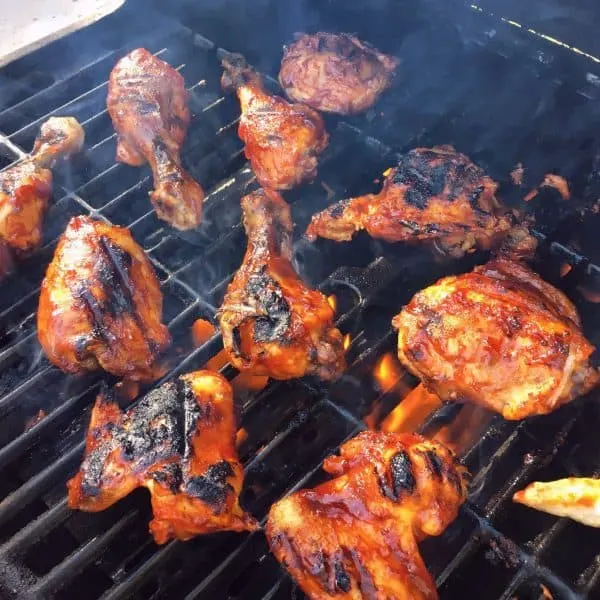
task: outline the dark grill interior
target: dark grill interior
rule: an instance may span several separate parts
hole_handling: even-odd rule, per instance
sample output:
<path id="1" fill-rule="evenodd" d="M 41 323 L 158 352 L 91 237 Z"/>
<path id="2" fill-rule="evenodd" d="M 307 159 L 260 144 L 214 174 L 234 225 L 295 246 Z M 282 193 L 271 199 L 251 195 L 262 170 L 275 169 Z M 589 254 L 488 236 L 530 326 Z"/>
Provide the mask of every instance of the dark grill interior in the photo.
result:
<path id="1" fill-rule="evenodd" d="M 51 114 L 69 114 L 82 121 L 87 135 L 85 155 L 59 171 L 46 224 L 44 245 L 0 289 L 0 596 L 4 598 L 192 598 L 243 599 L 303 597 L 269 553 L 263 535 L 220 534 L 156 547 L 148 534 L 149 504 L 142 490 L 100 514 L 73 513 L 66 507 L 65 482 L 79 466 L 89 414 L 99 383 L 98 377 L 70 378 L 55 369 L 41 353 L 34 328 L 38 289 L 58 238 L 71 215 L 88 214 L 128 227 L 154 263 L 166 297 L 164 317 L 174 337 L 173 368 L 165 377 L 198 368 L 222 348 L 218 335 L 196 349 L 189 334 L 195 318 L 213 320 L 226 286 L 241 261 L 245 244 L 238 199 L 255 185 L 236 133 L 237 101 L 219 91 L 220 66 L 210 30 L 189 28 L 167 18 L 136 19 L 136 2 L 109 19 L 8 66 L 0 75 L 0 168 L 11 164 L 30 149 L 40 124 Z M 510 188 L 508 174 L 518 161 L 526 165 L 526 190 L 552 170 L 568 178 L 574 198 L 566 203 L 547 190 L 526 207 L 536 215 L 540 247 L 534 267 L 578 304 L 586 334 L 597 345 L 600 341 L 600 314 L 580 290 L 600 291 L 599 215 L 591 210 L 600 193 L 599 63 L 489 14 L 456 2 L 445 7 L 375 4 L 387 14 L 371 25 L 331 4 L 318 13 L 310 10 L 298 26 L 292 10 L 281 37 L 275 30 L 226 48 L 244 52 L 261 70 L 275 75 L 287 29 L 356 30 L 383 50 L 402 57 L 401 75 L 395 87 L 368 114 L 350 119 L 327 118 L 331 142 L 322 159 L 318 181 L 288 193 L 296 224 L 296 260 L 303 277 L 338 299 L 339 326 L 352 339 L 348 374 L 328 388 L 313 380 L 271 382 L 261 393 L 239 396 L 240 424 L 249 433 L 239 449 L 247 473 L 243 503 L 259 520 L 281 495 L 319 481 L 321 460 L 366 425 L 381 422 L 416 383 L 399 371 L 383 389 L 376 376 L 383 357 L 395 349 L 390 319 L 415 292 L 445 274 L 465 271 L 487 258 L 481 253 L 459 261 L 437 259 L 427 249 L 385 244 L 360 237 L 350 245 L 321 242 L 311 247 L 301 236 L 312 214 L 336 199 L 378 189 L 374 179 L 395 162 L 396 153 L 421 145 L 452 143 L 502 183 L 503 198 L 515 202 L 524 192 Z M 441 598 L 544 598 L 544 588 L 556 598 L 600 597 L 599 531 L 513 505 L 510 495 L 530 481 L 599 473 L 598 404 L 588 397 L 547 416 L 513 424 L 456 406 L 445 406 L 425 419 L 419 430 L 430 436 L 450 427 L 473 478 L 470 500 L 444 535 L 422 544 L 427 564 L 437 578 Z M 107 75 L 119 57 L 141 44 L 181 71 L 190 89 L 193 120 L 183 152 L 184 164 L 209 192 L 202 230 L 179 234 L 155 218 L 148 200 L 149 171 L 114 164 L 115 135 L 105 108 Z M 566 277 L 559 276 L 564 262 L 573 267 Z"/>

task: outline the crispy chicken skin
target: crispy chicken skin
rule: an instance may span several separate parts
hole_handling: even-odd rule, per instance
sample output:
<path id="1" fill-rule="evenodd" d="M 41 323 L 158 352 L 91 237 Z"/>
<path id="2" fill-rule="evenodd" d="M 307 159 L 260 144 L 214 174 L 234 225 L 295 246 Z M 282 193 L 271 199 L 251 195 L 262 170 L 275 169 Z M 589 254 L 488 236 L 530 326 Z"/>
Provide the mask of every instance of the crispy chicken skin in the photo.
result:
<path id="1" fill-rule="evenodd" d="M 188 106 L 188 95 L 183 77 L 173 68 L 141 47 L 129 53 L 116 64 L 110 75 L 108 87 L 107 108 L 118 136 L 117 160 L 132 166 L 140 166 L 149 162 L 154 178 L 154 189 L 150 196 L 158 217 L 180 230 L 187 230 L 198 226 L 201 221 L 204 193 L 201 187 L 181 165 L 180 152 L 190 121 L 190 112 Z"/>
<path id="2" fill-rule="evenodd" d="M 266 375 L 275 379 L 289 379 L 313 374 L 327 380 L 337 378 L 345 368 L 342 334 L 333 325 L 334 313 L 325 296 L 318 291 L 308 288 L 295 271 L 292 262 L 292 221 L 289 207 L 278 193 L 259 189 L 242 199 L 243 221 L 248 238 L 248 245 L 243 262 L 229 286 L 218 315 L 225 348 L 233 365 L 240 370 L 249 370 L 256 375 Z"/>
<path id="3" fill-rule="evenodd" d="M 162 295 L 157 278 L 149 261 L 128 230 L 82 216 L 72 218 L 60 240 L 42 285 L 37 318 L 39 339 L 42 347 L 51 361 L 67 373 L 80 374 L 101 368 L 115 375 L 132 379 L 152 379 L 155 359 L 171 343 L 167 328 L 162 323 Z"/>
<path id="4" fill-rule="evenodd" d="M 0 239 L 9 250 L 16 255 L 30 251 L 38 247 L 42 239 L 43 220 L 52 190 L 53 179 L 51 169 L 59 159 L 73 155 L 82 149 L 84 141 L 84 131 L 80 124 L 73 117 L 51 117 L 42 125 L 31 154 L 13 166 L 0 173 Z"/>
<path id="5" fill-rule="evenodd" d="M 550 482 L 534 482 L 522 490 L 515 493 L 513 497 L 514 501 L 535 509 L 549 513 L 556 516 L 569 518 L 592 527 L 600 527 L 600 480 L 591 478 L 579 478 L 572 477 Z"/>
<path id="6" fill-rule="evenodd" d="M 257 529 L 257 522 L 239 506 L 239 496 L 243 482 L 243 470 L 235 452 L 235 434 L 236 430 L 232 388 L 223 376 L 209 371 L 198 371 L 180 377 L 148 393 L 136 404 L 123 413 L 119 407 L 113 390 L 104 390 L 98 397 L 91 416 L 83 463 L 77 475 L 68 482 L 68 503 L 71 508 L 92 512 L 104 510 L 139 487 L 146 487 L 150 493 L 154 518 L 149 525 L 156 543 L 162 544 L 173 538 L 187 540 L 197 535 L 226 530 L 240 531 Z"/>
<path id="7" fill-rule="evenodd" d="M 416 294 L 393 320 L 393 325 L 398 331 L 398 358 L 413 374 L 421 378 L 426 387 L 445 401 L 474 402 L 500 414 L 507 419 L 518 419 L 548 413 L 591 389 L 598 382 L 599 373 L 588 361 L 595 349 L 582 334 L 580 320 L 575 308 L 563 293 L 541 279 L 538 275 L 522 264 L 504 259 L 497 259 L 466 274 L 447 277 Z"/>
<path id="8" fill-rule="evenodd" d="M 398 434 L 366 431 L 342 445 L 339 456 L 325 458 L 323 469 L 335 478 L 312 489 L 296 492 L 273 505 L 268 515 L 266 533 L 272 552 L 291 574 L 310 599 L 317 600 L 335 599 L 340 600 L 426 600 L 438 598 L 435 584 L 420 555 L 417 543 L 426 537 L 440 535 L 456 517 L 460 506 L 466 498 L 466 471 L 454 462 L 453 454 L 446 447 L 415 434 Z"/>
<path id="9" fill-rule="evenodd" d="M 460 256 L 475 247 L 487 249 L 508 235 L 512 226 L 512 216 L 504 213 L 495 195 L 498 185 L 465 155 L 458 152 L 451 146 L 439 146 L 431 148 L 417 148 L 408 152 L 386 178 L 381 192 L 338 202 L 314 216 L 306 232 L 307 237 L 311 240 L 321 237 L 339 241 L 349 241 L 359 230 L 366 230 L 370 236 L 392 242 L 424 242 L 435 243 L 453 256 Z"/>
<path id="10" fill-rule="evenodd" d="M 299 33 L 295 42 L 284 49 L 284 56 L 280 67 L 279 80 L 291 100 L 304 103 L 318 110 L 346 115 L 363 111 L 372 106 L 382 92 L 389 87 L 399 62 L 396 58 L 384 54 L 350 34 L 336 34 L 320 32 L 312 35 Z"/>
<path id="11" fill-rule="evenodd" d="M 238 134 L 245 144 L 245 155 L 250 161 L 259 183 L 264 187 L 279 190 L 289 189 L 316 176 L 318 157 L 328 145 L 328 137 L 322 117 L 314 110 L 305 105 L 296 103 L 291 104 L 282 98 L 272 95 L 265 91 L 260 76 L 247 65 L 243 57 L 238 54 L 229 54 L 221 60 L 225 70 L 222 80 L 223 88 L 235 88 L 242 108 Z"/>

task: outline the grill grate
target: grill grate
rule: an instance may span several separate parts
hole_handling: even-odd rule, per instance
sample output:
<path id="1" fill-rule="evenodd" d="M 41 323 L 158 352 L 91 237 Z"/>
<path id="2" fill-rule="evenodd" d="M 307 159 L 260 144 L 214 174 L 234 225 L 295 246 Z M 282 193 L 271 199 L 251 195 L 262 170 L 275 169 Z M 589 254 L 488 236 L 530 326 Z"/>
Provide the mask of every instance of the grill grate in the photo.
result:
<path id="1" fill-rule="evenodd" d="M 101 514 L 71 513 L 66 506 L 65 482 L 78 468 L 91 406 L 99 383 L 95 376 L 75 380 L 56 371 L 41 354 L 35 334 L 35 313 L 40 282 L 59 236 L 71 215 L 89 214 L 129 228 L 156 266 L 165 298 L 165 317 L 175 341 L 174 367 L 166 378 L 201 366 L 222 348 L 218 335 L 197 349 L 190 341 L 190 326 L 197 317 L 212 319 L 245 248 L 238 198 L 255 184 L 236 135 L 237 103 L 219 91 L 220 70 L 214 45 L 182 26 L 163 37 L 109 45 L 104 36 L 92 56 L 77 57 L 73 67 L 48 68 L 50 75 L 19 85 L 19 67 L 45 63 L 39 52 L 11 66 L 5 92 L 0 84 L 0 168 L 12 163 L 31 147 L 40 123 L 51 114 L 73 114 L 85 125 L 88 149 L 82 159 L 58 172 L 43 248 L 3 285 L 0 300 L 0 492 L 0 589 L 6 598 L 159 598 L 188 597 L 242 599 L 301 597 L 272 557 L 261 534 L 223 534 L 155 547 L 147 532 L 149 505 L 142 490 Z M 599 250 L 593 235 L 599 219 L 590 215 L 576 233 L 567 227 L 582 204 L 594 199 L 594 178 L 588 178 L 597 143 L 581 130 L 593 121 L 597 93 L 586 77 L 588 64 L 560 49 L 535 45 L 526 37 L 482 15 L 465 12 L 460 37 L 442 12 L 428 15 L 446 40 L 458 54 L 435 63 L 424 88 L 392 90 L 366 118 L 328 122 L 332 142 L 324 155 L 318 182 L 287 194 L 300 233 L 313 213 L 328 204 L 327 187 L 339 198 L 373 189 L 373 177 L 394 162 L 393 148 L 454 141 L 498 178 L 521 156 L 535 181 L 548 165 L 563 165 L 578 198 L 566 209 L 549 198 L 534 208 L 542 224 L 538 270 L 577 299 L 591 341 L 600 342 L 600 317 L 576 292 L 579 285 L 598 281 L 598 268 L 583 255 L 595 261 Z M 352 336 L 349 374 L 327 389 L 313 380 L 272 383 L 260 393 L 239 398 L 242 425 L 249 434 L 239 449 L 247 473 L 243 504 L 261 520 L 275 498 L 321 480 L 320 461 L 361 428 L 376 406 L 380 420 L 415 386 L 412 378 L 400 374 L 392 387 L 381 391 L 372 376 L 376 363 L 395 347 L 389 319 L 413 293 L 444 274 L 467 270 L 484 258 L 476 255 L 457 262 L 440 262 L 422 250 L 388 245 L 361 238 L 351 245 L 295 241 L 295 254 L 300 270 L 325 292 L 337 295 L 340 327 Z M 600 560 L 597 531 L 513 506 L 510 494 L 534 478 L 599 473 L 600 442 L 586 424 L 599 416 L 596 405 L 579 401 L 552 415 L 516 424 L 493 418 L 464 445 L 463 460 L 475 477 L 468 505 L 442 537 L 422 544 L 427 563 L 437 578 L 441 597 L 540 598 L 544 585 L 556 599 L 599 595 Z M 165 227 L 149 209 L 149 172 L 114 164 L 115 136 L 104 106 L 108 73 L 120 56 L 142 44 L 181 70 L 191 91 L 192 124 L 183 153 L 184 164 L 209 191 L 202 232 L 177 233 Z M 505 73 L 518 68 L 538 78 L 525 103 L 502 123 L 514 135 L 500 134 L 479 107 L 495 95 L 466 82 L 441 104 L 423 102 L 427 96 L 450 92 L 448 74 L 455 74 L 463 59 L 464 69 L 482 73 L 493 67 Z M 419 29 L 414 41 L 406 30 L 399 35 L 406 59 L 406 84 L 416 77 L 417 54 L 432 29 Z M 430 436 L 460 418 L 468 425 L 469 410 L 444 406 L 425 420 L 420 429 Z M 582 122 L 551 124 L 576 97 Z M 42 409 L 47 416 L 26 430 L 26 423 Z M 562 280 L 558 271 L 564 261 L 574 267 Z M 122 15 L 90 29 L 101 33 Z M 523 132 L 510 128 L 513 123 L 528 123 Z M 547 133 L 533 140 L 535 130 Z"/>

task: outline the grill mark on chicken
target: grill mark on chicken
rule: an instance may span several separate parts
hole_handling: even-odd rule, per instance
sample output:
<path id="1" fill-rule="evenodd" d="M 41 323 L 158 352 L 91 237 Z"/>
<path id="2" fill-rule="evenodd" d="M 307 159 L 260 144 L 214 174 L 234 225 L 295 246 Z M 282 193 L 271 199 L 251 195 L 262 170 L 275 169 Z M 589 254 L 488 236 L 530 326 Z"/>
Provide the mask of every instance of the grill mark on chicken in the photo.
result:
<path id="1" fill-rule="evenodd" d="M 258 314 L 263 316 L 257 316 L 254 321 L 254 339 L 258 342 L 264 342 L 277 341 L 285 343 L 286 336 L 291 320 L 290 308 L 283 295 L 281 288 L 276 281 L 267 274 L 265 265 L 260 272 L 249 277 L 246 290 L 251 298 L 251 305 L 256 306 Z"/>
<path id="2" fill-rule="evenodd" d="M 163 543 L 171 537 L 188 538 L 201 533 L 222 529 L 239 530 L 256 528 L 256 522 L 241 510 L 238 499 L 241 488 L 243 472 L 235 453 L 235 426 L 232 389 L 222 376 L 206 371 L 200 371 L 179 378 L 151 391 L 123 413 L 119 407 L 114 390 L 103 389 L 94 407 L 86 441 L 86 452 L 80 471 L 69 483 L 69 507 L 92 511 L 104 510 L 137 487 L 149 487 L 155 517 L 151 529 L 158 543 Z"/>
<path id="3" fill-rule="evenodd" d="M 394 496 L 397 501 L 402 493 L 406 492 L 410 493 L 414 491 L 416 482 L 410 457 L 406 451 L 400 451 L 393 456 L 390 463 L 390 469 L 392 477 Z"/>
<path id="4" fill-rule="evenodd" d="M 183 475 L 180 463 L 167 463 L 151 473 L 152 479 L 158 483 L 163 485 L 169 489 L 175 495 L 179 490 L 183 480 Z"/>
<path id="5" fill-rule="evenodd" d="M 95 266 L 94 280 L 77 283 L 74 290 L 74 296 L 80 298 L 90 314 L 92 320 L 93 336 L 85 337 L 85 344 L 90 343 L 94 337 L 98 337 L 108 343 L 112 343 L 116 339 L 105 322 L 105 314 L 114 317 L 128 313 L 144 333 L 144 326 L 134 306 L 133 299 L 134 290 L 129 275 L 129 270 L 132 264 L 131 256 L 105 236 L 99 236 L 99 242 L 100 253 Z M 91 289 L 96 283 L 100 284 L 102 291 L 102 300 L 92 293 Z M 83 351 L 85 346 L 82 340 L 79 353 Z M 152 351 L 156 350 L 157 346 L 153 345 Z M 146 338 L 149 343 L 153 343 L 151 339 Z"/>
<path id="6" fill-rule="evenodd" d="M 337 589 L 343 592 L 349 592 L 351 588 L 351 580 L 343 565 L 342 561 L 337 561 L 334 566 L 335 576 L 335 584 Z"/>
<path id="7" fill-rule="evenodd" d="M 217 514 L 224 510 L 224 503 L 228 495 L 234 491 L 232 486 L 227 481 L 228 478 L 233 476 L 234 472 L 230 464 L 226 461 L 220 461 L 220 462 L 210 466 L 204 475 L 193 477 L 189 479 L 185 486 L 185 492 L 211 505 Z"/>
<path id="8" fill-rule="evenodd" d="M 441 479 L 443 475 L 443 464 L 437 454 L 431 450 L 426 450 L 423 454 L 431 471 L 437 478 Z"/>
<path id="9" fill-rule="evenodd" d="M 111 443 L 102 445 L 87 456 L 82 469 L 84 473 L 82 483 L 87 493 L 97 495 L 101 484 L 100 479 L 107 456 L 113 451 L 117 450 L 126 462 L 138 461 L 136 468 L 140 471 L 155 463 L 178 456 L 185 456 L 197 421 L 202 415 L 191 390 L 184 381 L 179 380 L 175 382 L 168 382 L 159 388 L 151 391 L 127 414 L 122 425 L 108 423 L 105 427 L 111 436 Z M 162 468 L 156 480 L 159 480 L 167 475 L 171 476 L 170 487 L 178 487 L 181 481 L 174 466 L 169 465 Z M 113 403 L 117 400 L 113 391 L 103 391 L 104 403 Z M 191 427 L 186 432 L 185 423 L 190 423 Z"/>
<path id="10" fill-rule="evenodd" d="M 132 259 L 124 250 L 115 244 L 105 236 L 100 236 L 100 246 L 103 251 L 103 256 L 99 261 L 97 267 L 98 280 L 104 289 L 106 296 L 106 300 L 101 309 L 114 316 L 124 312 L 132 313 L 133 317 L 137 319 L 133 306 L 133 298 L 134 290 L 129 275 Z"/>

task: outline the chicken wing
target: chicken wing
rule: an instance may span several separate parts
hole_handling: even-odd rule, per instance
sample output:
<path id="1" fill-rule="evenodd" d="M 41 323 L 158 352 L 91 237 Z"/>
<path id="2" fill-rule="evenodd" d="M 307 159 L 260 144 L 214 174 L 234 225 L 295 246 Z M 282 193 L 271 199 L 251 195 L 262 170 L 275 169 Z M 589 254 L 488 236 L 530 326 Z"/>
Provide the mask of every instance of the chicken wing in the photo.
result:
<path id="1" fill-rule="evenodd" d="M 180 377 L 150 392 L 124 413 L 120 409 L 113 390 L 105 390 L 97 397 L 87 435 L 85 455 L 80 471 L 68 483 L 68 503 L 71 508 L 92 512 L 104 510 L 139 487 L 146 487 L 150 493 L 154 518 L 149 525 L 156 543 L 162 544 L 172 538 L 186 540 L 200 534 L 228 530 L 239 531 L 256 529 L 258 523 L 239 506 L 239 496 L 243 482 L 243 470 L 235 451 L 235 420 L 232 388 L 224 377 L 209 371 L 198 371 Z"/>
<path id="2" fill-rule="evenodd" d="M 460 506 L 466 498 L 466 471 L 454 462 L 453 454 L 444 446 L 415 434 L 395 434 L 367 431 L 342 445 L 339 456 L 331 456 L 324 460 L 323 469 L 335 478 L 312 489 L 296 492 L 273 505 L 268 515 L 266 533 L 272 552 L 291 574 L 310 599 L 317 600 L 357 600 L 363 598 L 373 600 L 420 600 L 437 598 L 436 586 L 420 555 L 417 543 L 426 537 L 440 535 L 456 517 Z"/>
<path id="3" fill-rule="evenodd" d="M 260 76 L 247 65 L 243 57 L 238 54 L 229 54 L 223 58 L 222 63 L 225 69 L 222 80 L 223 88 L 235 88 L 241 105 L 241 116 L 238 132 L 245 145 L 245 155 L 250 161 L 259 183 L 264 187 L 279 190 L 289 189 L 306 180 L 311 181 L 316 175 L 318 157 L 328 144 L 328 137 L 322 117 L 314 110 L 302 104 L 291 104 L 284 100 L 265 91 Z"/>
<path id="4" fill-rule="evenodd" d="M 320 32 L 312 35 L 300 34 L 294 43 L 285 48 L 279 75 L 280 84 L 292 100 L 304 103 L 318 110 L 346 115 L 363 111 L 373 105 L 382 92 L 389 87 L 399 62 L 396 58 L 384 54 L 350 34 L 336 34 Z"/>
<path id="5" fill-rule="evenodd" d="M 80 124 L 73 117 L 51 117 L 42 125 L 31 154 L 13 166 L 0 173 L 0 239 L 8 252 L 17 256 L 32 250 L 40 245 L 42 238 L 43 219 L 52 191 L 53 179 L 51 169 L 59 159 L 68 157 L 80 151 L 83 146 L 85 134 Z"/>
<path id="6" fill-rule="evenodd" d="M 183 77 L 173 68 L 144 49 L 140 48 L 133 51 L 119 61 L 111 71 L 108 87 L 107 108 L 118 135 L 117 160 L 132 166 L 140 166 L 149 162 L 154 178 L 154 189 L 150 196 L 158 217 L 166 221 L 176 228 L 182 230 L 194 228 L 201 222 L 204 193 L 201 187 L 181 165 L 180 152 L 190 121 L 190 112 L 187 104 L 188 96 Z"/>
<path id="7" fill-rule="evenodd" d="M 534 482 L 522 490 L 515 493 L 513 497 L 514 501 L 535 509 L 561 517 L 566 517 L 592 527 L 600 527 L 600 480 L 591 478 L 579 478 L 571 477 L 565 479 L 549 482 Z"/>
<path id="8" fill-rule="evenodd" d="M 113 226 L 83 216 L 72 218 L 59 243 L 42 285 L 37 318 L 39 339 L 42 347 L 52 362 L 68 373 L 79 374 L 101 368 L 115 375 L 135 379 L 151 379 L 154 375 L 153 368 L 155 359 L 170 343 L 170 336 L 166 327 L 161 323 L 162 311 L 162 295 L 158 281 L 150 262 L 127 229 Z"/>
<path id="9" fill-rule="evenodd" d="M 342 334 L 333 325 L 334 312 L 323 294 L 306 286 L 292 266 L 292 221 L 289 207 L 278 193 L 260 189 L 242 199 L 243 221 L 248 238 L 248 245 L 242 265 L 229 286 L 218 315 L 225 348 L 233 365 L 240 370 L 250 370 L 255 375 L 266 375 L 275 379 L 288 379 L 314 374 L 324 379 L 334 379 L 343 372 L 345 365 Z"/>
<path id="10" fill-rule="evenodd" d="M 507 419 L 518 419 L 548 413 L 591 389 L 599 381 L 599 373 L 589 362 L 595 348 L 584 336 L 576 309 L 564 294 L 543 280 L 526 266 L 504 259 L 496 259 L 463 275 L 446 277 L 415 295 L 393 320 L 394 327 L 398 329 L 398 357 L 408 370 L 420 378 L 428 389 L 445 401 L 474 402 L 501 414 Z"/>
<path id="11" fill-rule="evenodd" d="M 339 241 L 348 241 L 359 231 L 364 229 L 373 237 L 392 242 L 434 242 L 454 256 L 460 256 L 476 246 L 487 249 L 507 237 L 513 226 L 512 215 L 503 210 L 495 195 L 497 184 L 466 156 L 457 152 L 450 145 L 430 148 L 417 148 L 408 152 L 386 178 L 381 192 L 338 202 L 314 216 L 306 232 L 307 237 L 311 240 L 321 237 Z"/>

